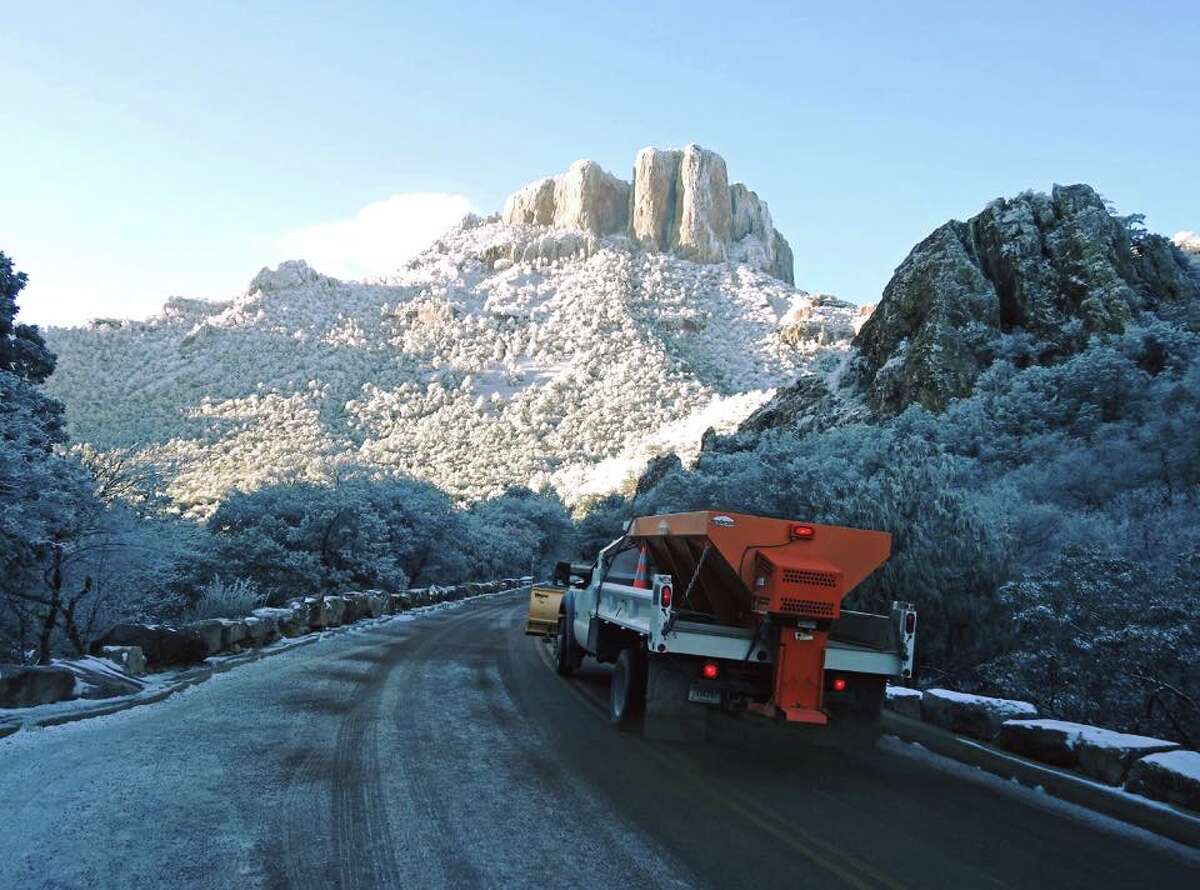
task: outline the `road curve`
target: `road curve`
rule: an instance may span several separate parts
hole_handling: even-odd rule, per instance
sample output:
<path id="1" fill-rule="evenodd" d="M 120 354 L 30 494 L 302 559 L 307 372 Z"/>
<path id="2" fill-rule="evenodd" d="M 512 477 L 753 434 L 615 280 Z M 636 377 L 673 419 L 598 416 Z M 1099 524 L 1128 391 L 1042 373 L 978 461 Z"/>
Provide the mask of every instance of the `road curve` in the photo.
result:
<path id="1" fill-rule="evenodd" d="M 162 704 L 62 727 L 19 733 L 0 743 L 0 888 L 170 887 L 883 887 L 1194 887 L 1200 885 L 1198 858 L 1046 808 L 885 749 L 856 753 L 806 746 L 769 750 L 743 745 L 673 746 L 610 728 L 601 709 L 608 673 L 596 667 L 567 682 L 550 672 L 540 644 L 521 634 L 525 597 L 508 594 L 348 632 L 229 672 Z"/>

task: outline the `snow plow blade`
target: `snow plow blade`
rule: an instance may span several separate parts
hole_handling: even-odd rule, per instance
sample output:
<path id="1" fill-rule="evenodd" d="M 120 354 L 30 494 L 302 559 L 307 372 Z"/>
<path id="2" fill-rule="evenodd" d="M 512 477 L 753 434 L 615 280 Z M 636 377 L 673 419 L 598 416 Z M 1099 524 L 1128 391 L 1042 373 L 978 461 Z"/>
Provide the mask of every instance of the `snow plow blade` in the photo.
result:
<path id="1" fill-rule="evenodd" d="M 526 635 L 545 636 L 557 633 L 560 605 L 567 588 L 544 585 L 533 585 L 531 589 L 528 617 L 525 629 Z"/>

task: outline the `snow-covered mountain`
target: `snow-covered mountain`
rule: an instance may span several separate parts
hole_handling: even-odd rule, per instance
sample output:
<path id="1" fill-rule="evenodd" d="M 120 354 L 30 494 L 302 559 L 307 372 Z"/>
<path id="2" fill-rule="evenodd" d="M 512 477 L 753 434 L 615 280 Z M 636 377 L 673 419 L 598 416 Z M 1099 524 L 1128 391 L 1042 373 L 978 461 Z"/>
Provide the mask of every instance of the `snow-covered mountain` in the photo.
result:
<path id="1" fill-rule="evenodd" d="M 225 304 L 174 298 L 149 322 L 98 320 L 83 328 L 51 329 L 46 338 L 60 358 L 47 390 L 66 403 L 72 438 L 102 448 L 134 448 L 167 474 L 172 495 L 183 509 L 205 516 L 231 488 L 249 489 L 285 479 L 329 479 L 351 464 L 428 479 L 463 500 L 495 494 L 510 485 L 553 486 L 573 505 L 633 483 L 649 458 L 667 451 L 692 458 L 706 429 L 729 432 L 772 395 L 775 387 L 838 364 L 862 319 L 855 306 L 791 287 L 791 251 L 772 226 L 766 204 L 739 182 L 728 186 L 723 159 L 691 145 L 680 152 L 641 152 L 630 184 L 585 161 L 510 197 L 503 216 L 467 218 L 393 276 L 379 282 L 340 282 L 296 260 L 258 274 L 243 295 Z"/>

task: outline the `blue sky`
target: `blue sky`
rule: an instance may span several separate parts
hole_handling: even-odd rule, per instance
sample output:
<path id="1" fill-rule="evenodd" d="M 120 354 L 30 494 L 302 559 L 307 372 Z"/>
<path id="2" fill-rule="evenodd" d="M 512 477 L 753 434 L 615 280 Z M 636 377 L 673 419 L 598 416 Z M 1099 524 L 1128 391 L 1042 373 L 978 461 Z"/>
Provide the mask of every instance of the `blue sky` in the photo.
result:
<path id="1" fill-rule="evenodd" d="M 262 267 L 305 251 L 317 267 L 345 274 L 396 265 L 466 206 L 490 212 L 517 186 L 588 156 L 626 178 L 637 148 L 698 142 L 725 155 L 730 173 L 763 196 L 795 252 L 798 286 L 872 302 L 912 245 L 947 218 L 971 216 L 992 198 L 1059 182 L 1090 182 L 1124 212 L 1142 211 L 1155 232 L 1200 229 L 1200 13 L 1194 3 L 873 3 L 841 4 L 570 3 L 134 4 L 111 1 L 55 5 L 0 2 L 0 93 L 5 99 L 5 136 L 0 141 L 0 246 L 30 277 L 21 317 L 40 323 L 79 322 L 94 315 L 145 317 L 171 295 L 228 299 Z"/>

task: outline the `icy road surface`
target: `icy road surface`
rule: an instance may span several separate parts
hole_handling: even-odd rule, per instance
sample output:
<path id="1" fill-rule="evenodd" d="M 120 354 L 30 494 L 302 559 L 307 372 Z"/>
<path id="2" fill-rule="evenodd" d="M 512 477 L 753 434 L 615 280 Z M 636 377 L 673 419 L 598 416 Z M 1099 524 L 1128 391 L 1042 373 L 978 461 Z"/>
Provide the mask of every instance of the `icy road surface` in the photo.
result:
<path id="1" fill-rule="evenodd" d="M 347 633 L 236 669 L 161 704 L 0 740 L 0 888 L 202 887 L 889 887 L 1200 887 L 1196 861 L 1170 849 L 957 776 L 929 761 L 879 749 L 854 755 L 815 747 L 782 758 L 708 746 L 687 750 L 609 728 L 600 710 L 608 677 L 602 668 L 565 682 L 549 671 L 536 642 L 521 633 L 526 599 L 520 592 Z"/>

